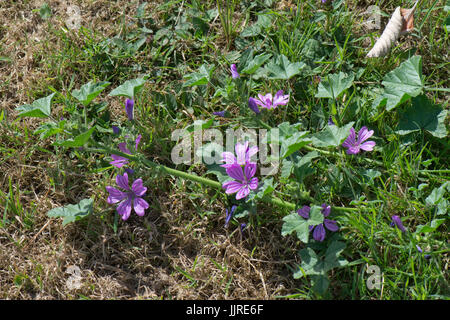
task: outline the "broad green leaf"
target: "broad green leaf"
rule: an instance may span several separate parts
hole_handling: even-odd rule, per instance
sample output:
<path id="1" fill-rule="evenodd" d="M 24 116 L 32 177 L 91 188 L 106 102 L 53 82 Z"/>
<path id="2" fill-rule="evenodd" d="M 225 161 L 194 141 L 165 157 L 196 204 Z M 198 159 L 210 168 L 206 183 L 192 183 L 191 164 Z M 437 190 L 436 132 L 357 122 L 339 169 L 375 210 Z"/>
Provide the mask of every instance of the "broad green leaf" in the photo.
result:
<path id="1" fill-rule="evenodd" d="M 186 79 L 185 84 L 184 82 L 183 87 L 194 86 L 204 85 L 208 84 L 211 75 L 214 69 L 214 66 L 208 66 L 204 64 L 199 68 L 198 72 L 195 72 L 188 74 L 184 76 L 184 79 Z"/>
<path id="2" fill-rule="evenodd" d="M 302 242 L 307 243 L 309 239 L 309 226 L 317 225 L 323 222 L 324 217 L 320 210 L 323 208 L 316 206 L 312 206 L 310 212 L 309 219 L 305 219 L 296 212 L 288 215 L 283 218 L 284 224 L 283 224 L 281 233 L 283 237 L 284 236 L 296 232 L 297 236 Z"/>
<path id="3" fill-rule="evenodd" d="M 79 135 L 73 139 L 69 139 L 65 141 L 61 142 L 55 142 L 54 145 L 58 146 L 71 147 L 75 148 L 76 147 L 80 147 L 84 145 L 89 139 L 95 129 L 93 126 L 92 128 L 85 132 Z"/>
<path id="4" fill-rule="evenodd" d="M 445 124 L 445 121 L 448 111 L 443 108 L 439 105 L 435 105 L 423 94 L 412 99 L 412 106 L 410 107 L 404 112 L 400 114 L 400 121 L 396 131 L 401 135 L 405 135 L 415 131 L 426 130 L 436 137 L 443 138 L 447 136 L 447 132 Z"/>
<path id="5" fill-rule="evenodd" d="M 248 60 L 246 64 L 243 68 L 240 73 L 243 74 L 250 74 L 248 75 L 255 73 L 271 56 L 271 54 L 260 54 Z"/>
<path id="6" fill-rule="evenodd" d="M 324 262 L 325 262 L 324 267 L 324 271 L 326 272 L 336 267 L 344 265 L 347 263 L 345 260 L 339 260 L 339 256 L 345 248 L 346 247 L 345 243 L 337 241 L 333 241 L 326 250 Z"/>
<path id="7" fill-rule="evenodd" d="M 142 88 L 145 83 L 146 80 L 142 78 L 137 78 L 135 79 L 127 80 L 121 85 L 116 88 L 109 93 L 109 96 L 124 96 L 133 99 L 136 95 Z"/>
<path id="8" fill-rule="evenodd" d="M 353 74 L 348 75 L 340 71 L 339 74 L 334 74 L 328 75 L 328 77 L 323 79 L 319 84 L 318 88 L 318 92 L 314 97 L 321 98 L 330 98 L 334 99 L 338 98 L 341 93 L 345 90 L 352 86 L 354 78 Z"/>
<path id="9" fill-rule="evenodd" d="M 67 224 L 83 218 L 87 216 L 93 212 L 93 199 L 85 199 L 81 200 L 78 204 L 65 206 L 52 209 L 46 214 L 50 217 L 63 217 L 63 223 L 62 221 L 63 226 Z"/>
<path id="10" fill-rule="evenodd" d="M 263 14 L 259 14 L 258 17 L 257 21 L 253 24 L 247 27 L 241 32 L 240 36 L 244 38 L 247 37 L 253 37 L 257 36 L 266 28 L 270 27 L 270 26 L 272 22 L 272 17 L 269 15 Z"/>
<path id="11" fill-rule="evenodd" d="M 282 79 L 287 80 L 300 73 L 301 70 L 306 66 L 303 62 L 299 62 L 291 63 L 286 56 L 280 54 L 275 61 L 269 62 L 265 68 L 267 71 L 267 75 L 269 79 Z"/>
<path id="12" fill-rule="evenodd" d="M 305 178 L 310 175 L 314 173 L 314 170 L 312 166 L 312 160 L 318 157 L 319 157 L 319 153 L 315 151 L 313 151 L 303 156 L 296 156 L 295 159 L 294 168 L 294 172 L 296 179 L 299 183 L 302 183 Z"/>
<path id="13" fill-rule="evenodd" d="M 307 248 L 300 250 L 299 253 L 302 261 L 301 265 L 307 275 L 316 274 L 320 274 L 321 272 L 322 271 L 317 269 L 317 265 L 321 262 L 321 260 L 314 250 L 312 248 L 308 247 Z"/>
<path id="14" fill-rule="evenodd" d="M 435 188 L 425 200 L 426 204 L 430 206 L 438 205 L 440 201 L 445 200 L 444 194 L 445 195 L 447 191 L 448 193 L 447 188 L 450 188 L 450 182 L 446 182 L 438 188 Z"/>
<path id="15" fill-rule="evenodd" d="M 279 133 L 280 137 L 282 137 L 286 138 L 291 136 L 295 133 L 298 132 L 301 125 L 300 123 L 292 124 L 291 124 L 288 122 L 284 122 L 279 125 L 278 124 Z"/>
<path id="16" fill-rule="evenodd" d="M 319 258 L 312 248 L 308 247 L 299 251 L 299 254 L 302 262 L 301 263 L 301 268 L 303 269 L 303 273 L 300 269 L 298 271 L 294 273 L 294 278 L 297 279 L 302 277 L 304 271 L 305 275 L 317 274 L 321 274 L 321 270 L 315 270 L 315 269 L 320 262 Z"/>
<path id="17" fill-rule="evenodd" d="M 422 233 L 429 233 L 435 231 L 442 223 L 446 221 L 446 219 L 435 219 L 433 220 L 432 220 L 430 225 L 421 225 L 417 226 L 415 233 L 417 234 Z"/>
<path id="18" fill-rule="evenodd" d="M 322 212 L 322 207 L 313 205 L 315 206 L 311 206 L 309 217 L 308 221 L 309 225 L 314 226 L 323 223 L 324 219 L 324 216 Z"/>
<path id="19" fill-rule="evenodd" d="M 309 224 L 307 220 L 303 218 L 296 212 L 291 214 L 284 217 L 283 220 L 284 222 L 281 233 L 283 237 L 296 231 L 297 236 L 302 242 L 307 243 L 309 238 Z"/>
<path id="20" fill-rule="evenodd" d="M 385 87 L 384 92 L 381 96 L 374 101 L 374 108 L 378 107 L 379 105 L 386 106 L 386 110 L 389 111 L 413 97 L 415 97 L 421 94 L 424 86 L 424 81 L 422 73 L 422 56 L 414 56 L 405 61 L 397 68 L 387 74 L 384 78 L 382 84 Z"/>
<path id="21" fill-rule="evenodd" d="M 218 181 L 222 184 L 226 181 L 230 179 L 226 172 L 226 169 L 222 167 L 218 164 L 207 165 L 208 169 L 207 174 L 214 174 L 217 178 Z"/>
<path id="22" fill-rule="evenodd" d="M 304 131 L 298 131 L 301 124 L 289 124 L 288 121 L 280 124 L 277 128 L 272 128 L 263 139 L 262 143 L 273 143 L 281 145 L 280 150 L 280 154 L 283 159 L 300 149 L 305 145 L 311 143 L 310 139 L 306 139 L 308 132 Z M 273 137 L 276 141 L 272 141 Z"/>
<path id="23" fill-rule="evenodd" d="M 282 178 L 289 178 L 293 171 L 294 166 L 294 162 L 293 161 L 288 159 L 284 159 L 282 162 L 281 175 Z"/>
<path id="24" fill-rule="evenodd" d="M 280 150 L 281 158 L 283 159 L 302 148 L 304 146 L 312 142 L 311 141 L 310 139 L 305 139 L 309 132 L 303 131 L 299 131 L 301 132 L 296 132 L 291 136 L 288 138 L 281 138 L 281 146 Z"/>
<path id="25" fill-rule="evenodd" d="M 381 176 L 381 172 L 373 169 L 366 169 L 359 171 L 365 183 L 372 183 L 374 179 Z"/>
<path id="26" fill-rule="evenodd" d="M 319 274 L 321 275 L 316 275 L 312 276 L 311 281 L 313 285 L 312 288 L 313 291 L 320 294 L 320 295 L 324 295 L 326 292 L 329 286 L 330 281 L 329 283 L 328 277 L 324 274 Z"/>
<path id="27" fill-rule="evenodd" d="M 31 117 L 45 118 L 50 116 L 51 112 L 51 101 L 55 93 L 53 93 L 48 96 L 34 101 L 31 105 L 24 105 L 20 106 L 15 110 L 19 112 L 18 116 L 22 117 L 26 116 Z"/>
<path id="28" fill-rule="evenodd" d="M 72 92 L 72 96 L 85 106 L 86 106 L 104 90 L 110 83 L 111 82 L 103 81 L 94 83 L 91 81 L 86 84 L 85 84 L 79 89 L 73 90 Z"/>
<path id="29" fill-rule="evenodd" d="M 347 137 L 349 136 L 351 127 L 353 126 L 354 122 L 351 122 L 343 127 L 339 127 L 335 125 L 327 125 L 322 131 L 315 134 L 311 137 L 312 142 L 314 146 L 319 147 L 336 147 L 342 144 Z"/>
<path id="30" fill-rule="evenodd" d="M 323 295 L 329 287 L 329 281 L 327 276 L 327 272 L 336 267 L 346 266 L 349 262 L 344 259 L 339 257 L 339 256 L 345 247 L 345 243 L 334 241 L 328 247 L 324 257 L 319 258 L 312 248 L 308 247 L 299 251 L 302 263 L 294 274 L 295 279 L 301 278 L 304 275 L 311 275 L 311 278 L 313 285 L 312 289 L 317 292 Z"/>

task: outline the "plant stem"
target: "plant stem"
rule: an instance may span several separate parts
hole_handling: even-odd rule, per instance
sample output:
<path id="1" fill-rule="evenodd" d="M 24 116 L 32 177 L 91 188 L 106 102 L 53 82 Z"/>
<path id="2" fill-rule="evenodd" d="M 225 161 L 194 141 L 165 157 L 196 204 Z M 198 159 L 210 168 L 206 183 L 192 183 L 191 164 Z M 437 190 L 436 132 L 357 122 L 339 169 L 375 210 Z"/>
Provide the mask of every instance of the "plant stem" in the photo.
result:
<path id="1" fill-rule="evenodd" d="M 96 144 L 97 148 L 86 148 L 87 151 L 105 154 L 114 154 L 128 159 L 132 161 L 140 162 L 148 167 L 156 169 L 166 174 L 178 177 L 196 182 L 221 190 L 223 186 L 219 182 L 175 169 L 159 164 L 142 157 L 138 157 L 130 154 L 124 153 L 118 150 L 113 150 L 106 146 Z M 263 197 L 261 200 L 267 203 L 273 204 L 280 207 L 283 207 L 289 210 L 296 210 L 296 204 L 281 199 L 272 195 L 271 197 Z M 361 210 L 356 208 L 336 207 L 332 207 L 338 211 L 356 211 Z M 307 201 L 313 202 L 315 200 L 307 194 L 302 194 L 300 197 Z"/>

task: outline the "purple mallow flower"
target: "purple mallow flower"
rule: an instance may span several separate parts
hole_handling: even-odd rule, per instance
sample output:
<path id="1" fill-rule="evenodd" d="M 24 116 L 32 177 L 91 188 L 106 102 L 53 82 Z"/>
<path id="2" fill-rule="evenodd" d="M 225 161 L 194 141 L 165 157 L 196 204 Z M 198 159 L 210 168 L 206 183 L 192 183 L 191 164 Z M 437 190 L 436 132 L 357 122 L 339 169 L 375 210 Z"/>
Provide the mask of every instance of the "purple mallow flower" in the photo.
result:
<path id="1" fill-rule="evenodd" d="M 232 152 L 223 152 L 222 155 L 223 159 L 222 161 L 226 163 L 220 166 L 225 168 L 229 168 L 236 164 L 242 166 L 248 163 L 255 164 L 257 163 L 250 162 L 252 156 L 258 152 L 258 146 L 249 147 L 249 142 L 247 141 L 243 144 L 237 143 L 235 146 L 236 157 Z"/>
<path id="2" fill-rule="evenodd" d="M 132 206 L 137 215 L 142 216 L 145 214 L 145 209 L 149 208 L 149 204 L 141 197 L 147 192 L 147 188 L 143 186 L 143 182 L 142 179 L 138 179 L 133 182 L 130 190 L 129 185 L 128 174 L 126 173 L 122 176 L 117 174 L 116 180 L 116 184 L 126 191 L 122 191 L 116 188 L 110 186 L 106 186 L 106 190 L 110 193 L 106 201 L 110 204 L 114 204 L 120 202 L 117 208 L 118 215 L 121 215 L 123 220 L 127 220 L 131 214 Z"/>
<path id="3" fill-rule="evenodd" d="M 232 64 L 230 68 L 232 75 L 232 77 L 233 79 L 240 78 L 240 76 L 237 70 L 236 64 Z"/>
<path id="4" fill-rule="evenodd" d="M 259 114 L 261 112 L 258 107 L 256 101 L 256 99 L 252 97 L 250 97 L 249 100 L 248 104 L 249 108 L 257 114 Z"/>
<path id="5" fill-rule="evenodd" d="M 118 135 L 120 132 L 120 128 L 118 126 L 114 126 L 113 124 L 112 129 L 114 134 Z"/>
<path id="6" fill-rule="evenodd" d="M 374 141 L 370 141 L 364 142 L 372 136 L 374 132 L 373 130 L 368 131 L 367 127 L 363 126 L 360 130 L 358 134 L 358 138 L 356 140 L 356 134 L 353 126 L 350 130 L 350 134 L 347 138 L 342 145 L 345 148 L 347 148 L 346 153 L 349 154 L 355 154 L 359 153 L 361 149 L 365 151 L 372 151 L 376 143 Z"/>
<path id="7" fill-rule="evenodd" d="M 134 101 L 131 99 L 127 99 L 126 101 L 125 108 L 128 118 L 130 121 L 133 120 L 134 116 L 133 117 Z"/>
<path id="8" fill-rule="evenodd" d="M 230 220 L 231 220 L 232 217 L 237 207 L 236 204 L 235 206 L 234 204 L 229 212 L 227 208 L 226 211 L 226 216 L 225 223 L 224 227 L 227 228 Z"/>
<path id="9" fill-rule="evenodd" d="M 113 160 L 109 163 L 117 168 L 121 168 L 123 165 L 128 164 L 129 160 L 127 158 L 113 154 L 111 156 Z M 118 144 L 119 150 L 124 153 L 128 154 L 132 154 L 128 148 L 127 149 L 126 144 L 127 143 L 123 142 Z M 137 151 L 138 146 L 142 137 L 141 135 L 138 135 L 135 141 L 135 150 Z"/>
<path id="10" fill-rule="evenodd" d="M 334 121 L 333 120 L 331 115 L 328 120 L 328 125 L 331 126 L 331 125 L 335 125 Z"/>
<path id="11" fill-rule="evenodd" d="M 324 218 L 324 222 L 318 225 L 314 226 L 309 226 L 310 231 L 313 231 L 313 238 L 317 241 L 321 242 L 325 239 L 326 233 L 325 227 L 330 231 L 335 232 L 339 230 L 338 226 L 336 221 Z M 306 219 L 309 219 L 310 206 L 304 206 L 297 211 L 300 216 Z M 327 206 L 326 204 L 322 204 L 322 208 L 321 212 L 326 218 L 330 214 L 331 210 L 331 206 Z"/>
<path id="12" fill-rule="evenodd" d="M 398 227 L 402 232 L 406 232 L 407 231 L 403 225 L 401 219 L 398 215 L 393 215 L 392 217 L 392 221 L 390 225 L 391 226 L 393 227 L 394 225 Z"/>
<path id="13" fill-rule="evenodd" d="M 279 90 L 275 95 L 273 98 L 271 93 L 267 93 L 266 95 L 258 94 L 259 99 L 255 98 L 254 99 L 256 104 L 260 105 L 262 107 L 270 110 L 271 109 L 275 108 L 279 105 L 285 105 L 288 103 L 289 99 L 289 95 L 283 95 L 283 90 Z"/>
<path id="14" fill-rule="evenodd" d="M 234 164 L 227 168 L 226 171 L 229 176 L 236 180 L 228 181 L 222 184 L 222 188 L 226 189 L 224 193 L 231 194 L 237 193 L 236 200 L 239 200 L 249 195 L 250 191 L 257 189 L 258 185 L 258 178 L 254 177 L 256 170 L 256 163 L 246 163 L 244 169 L 238 164 Z"/>
<path id="15" fill-rule="evenodd" d="M 225 115 L 226 111 L 219 111 L 217 112 L 213 112 L 213 114 L 221 117 L 225 117 Z"/>
<path id="16" fill-rule="evenodd" d="M 113 161 L 110 162 L 110 164 L 118 168 L 120 168 L 125 165 L 128 164 L 129 160 L 127 158 L 113 154 L 111 156 L 113 160 Z M 123 142 L 118 145 L 120 151 L 124 153 L 132 155 L 131 154 L 131 153 L 127 147 L 125 142 Z"/>
<path id="17" fill-rule="evenodd" d="M 420 246 L 416 245 L 416 247 L 419 253 L 423 253 L 423 251 Z M 431 256 L 430 254 L 426 254 L 425 253 L 424 258 L 428 260 L 429 258 L 430 260 Z"/>

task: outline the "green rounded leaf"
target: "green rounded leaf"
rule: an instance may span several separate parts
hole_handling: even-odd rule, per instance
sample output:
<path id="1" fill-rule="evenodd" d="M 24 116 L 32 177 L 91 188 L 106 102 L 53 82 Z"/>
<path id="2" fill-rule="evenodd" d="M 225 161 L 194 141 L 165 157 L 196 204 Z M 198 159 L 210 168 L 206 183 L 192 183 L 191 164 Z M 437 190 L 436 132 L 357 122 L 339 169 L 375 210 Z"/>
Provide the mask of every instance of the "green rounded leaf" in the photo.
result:
<path id="1" fill-rule="evenodd" d="M 28 104 L 20 106 L 15 110 L 19 112 L 20 117 L 26 116 L 31 117 L 45 118 L 50 116 L 51 112 L 51 101 L 55 93 L 53 93 L 48 96 L 34 101 L 31 105 Z"/>
<path id="2" fill-rule="evenodd" d="M 109 93 L 109 96 L 124 96 L 133 99 L 142 88 L 145 83 L 146 80 L 143 78 L 135 78 L 137 79 L 128 80 L 124 82 L 124 83 L 113 90 Z"/>
<path id="3" fill-rule="evenodd" d="M 91 80 L 90 82 L 82 86 L 80 89 L 72 91 L 72 96 L 85 106 L 86 106 L 104 90 L 110 83 L 111 82 L 104 81 L 93 83 Z"/>
<path id="4" fill-rule="evenodd" d="M 52 210 L 48 211 L 47 216 L 52 217 L 62 217 L 63 219 L 62 225 L 66 225 L 67 224 L 83 218 L 87 216 L 93 212 L 93 199 L 85 199 L 81 200 L 78 204 L 65 206 L 52 209 Z"/>

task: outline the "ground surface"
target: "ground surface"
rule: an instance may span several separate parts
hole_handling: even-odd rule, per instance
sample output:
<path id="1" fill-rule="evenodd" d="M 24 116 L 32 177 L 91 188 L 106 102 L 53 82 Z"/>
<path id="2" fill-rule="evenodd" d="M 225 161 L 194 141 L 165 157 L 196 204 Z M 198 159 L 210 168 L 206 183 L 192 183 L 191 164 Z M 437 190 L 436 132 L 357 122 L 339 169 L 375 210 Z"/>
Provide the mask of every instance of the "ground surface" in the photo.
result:
<path id="1" fill-rule="evenodd" d="M 154 39 L 158 30 L 189 18 L 188 9 L 203 12 L 216 7 L 215 1 L 150 1 L 140 14 L 138 1 L 72 1 L 80 10 L 82 30 L 67 29 L 70 9 L 66 1 L 46 1 L 52 12 L 47 20 L 39 10 L 45 1 L 7 1 L 0 2 L 0 106 L 4 116 L 0 126 L 0 264 L 0 299 L 274 299 L 278 297 L 315 298 L 306 279 L 293 279 L 293 266 L 302 263 L 297 251 L 304 246 L 293 236 L 281 236 L 282 218 L 286 213 L 273 205 L 261 204 L 258 208 L 258 220 L 237 219 L 225 229 L 225 209 L 230 206 L 225 196 L 198 184 L 175 178 L 157 178 L 148 183 L 150 208 L 143 219 L 134 215 L 127 221 L 119 221 L 115 230 L 114 207 L 106 203 L 105 186 L 114 182 L 114 172 L 98 170 L 106 162 L 97 156 L 77 155 L 70 151 L 54 150 L 52 138 L 41 140 L 33 132 L 43 121 L 37 118 L 17 118 L 16 108 L 50 94 L 52 88 L 68 96 L 71 90 L 91 80 L 109 80 L 112 87 L 144 74 L 151 75 L 140 96 L 136 114 L 145 128 L 142 151 L 160 163 L 170 164 L 169 132 L 201 118 L 199 110 L 210 113 L 224 109 L 236 114 L 239 107 L 213 98 L 202 104 L 187 106 L 185 96 L 178 95 L 185 74 L 195 71 L 203 62 L 216 63 L 225 75 L 228 71 L 228 52 L 241 52 L 252 43 L 228 44 L 218 17 L 210 20 L 207 35 L 178 37 L 173 48 L 169 38 Z M 386 178 L 369 197 L 385 203 L 371 213 L 379 218 L 370 221 L 357 219 L 340 229 L 347 244 L 346 259 L 360 262 L 340 271 L 332 271 L 330 289 L 325 297 L 337 299 L 427 299 L 448 296 L 448 235 L 447 220 L 423 245 L 425 250 L 437 252 L 429 263 L 414 252 L 403 250 L 395 235 L 387 236 L 390 215 L 400 214 L 412 229 L 431 220 L 424 198 L 448 180 L 448 174 L 418 178 L 409 165 L 433 158 L 432 169 L 448 169 L 449 143 L 426 135 L 420 145 L 400 150 L 402 166 L 377 154 L 388 170 Z M 382 77 L 405 60 L 410 49 L 423 57 L 423 72 L 430 86 L 448 88 L 448 34 L 443 31 L 444 1 L 433 1 L 429 6 L 423 6 L 416 16 L 420 37 L 407 36 L 390 57 L 371 64 L 370 72 L 357 81 L 361 86 L 381 83 Z M 233 15 L 238 34 L 257 20 L 256 13 L 271 10 L 282 13 L 268 30 L 271 36 L 256 45 L 261 47 L 268 46 L 289 52 L 284 45 L 292 48 L 318 34 L 313 32 L 296 43 L 288 40 L 294 31 L 282 30 L 281 26 L 312 17 L 313 9 L 302 1 L 279 1 L 267 8 L 263 2 L 245 11 L 243 2 Z M 338 66 L 339 54 L 335 47 L 321 67 L 321 77 L 334 70 L 354 71 L 365 66 L 364 55 L 372 43 L 357 14 L 376 1 L 358 1 L 342 10 L 343 36 L 351 34 L 352 43 L 348 45 Z M 63 226 L 60 219 L 51 219 L 45 214 L 52 208 L 77 202 L 90 196 L 95 200 L 95 214 L 76 222 Z M 139 14 L 145 17 L 148 27 L 153 30 L 142 47 L 131 54 L 102 45 L 103 40 L 118 36 L 128 41 L 138 29 Z M 313 98 L 317 86 L 308 79 L 299 86 L 312 98 L 297 97 L 290 104 L 290 123 L 309 115 L 318 99 Z M 366 278 L 362 268 L 381 258 L 388 279 L 382 292 L 363 289 Z M 101 99 L 108 102 L 112 121 L 125 122 L 124 99 L 102 93 Z M 178 103 L 176 112 L 170 112 L 156 103 L 158 94 L 173 93 Z M 71 275 L 67 271 L 70 266 L 79 267 L 82 279 L 80 288 L 70 289 L 67 282 Z M 377 132 L 387 143 L 393 133 L 383 126 L 383 118 L 372 119 L 372 127 L 378 126 Z M 426 96 L 448 109 L 448 92 L 430 91 Z M 335 205 L 349 205 L 349 198 L 332 189 L 328 195 Z M 377 1 L 383 11 L 390 13 L 402 1 Z M 427 182 L 426 194 L 416 197 L 408 188 L 417 186 Z M 67 116 L 61 103 L 55 103 L 52 112 L 59 117 Z M 276 80 L 259 88 L 280 88 L 281 81 Z M 323 34 L 322 40 L 332 49 L 334 39 Z M 250 226 L 240 233 L 240 222 L 246 222 Z M 315 29 L 325 28 L 323 20 L 313 25 Z M 204 168 L 198 166 L 192 169 L 199 174 L 204 173 Z M 286 114 L 279 113 L 274 120 L 285 120 Z M 295 80 L 290 79 L 289 88 L 297 88 Z M 309 1 L 322 10 L 319 1 Z M 250 41 L 261 41 L 265 36 L 260 36 Z M 311 179 L 309 185 L 320 183 Z"/>

